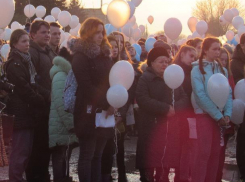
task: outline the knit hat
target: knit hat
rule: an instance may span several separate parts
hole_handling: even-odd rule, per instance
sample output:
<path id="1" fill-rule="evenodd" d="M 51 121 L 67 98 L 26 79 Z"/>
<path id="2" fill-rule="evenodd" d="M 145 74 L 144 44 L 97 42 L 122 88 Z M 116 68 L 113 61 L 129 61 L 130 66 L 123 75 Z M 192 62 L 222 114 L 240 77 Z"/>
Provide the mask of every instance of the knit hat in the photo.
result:
<path id="1" fill-rule="evenodd" d="M 151 63 L 159 57 L 161 56 L 165 56 L 169 58 L 169 54 L 168 54 L 167 50 L 162 47 L 157 47 L 152 49 L 151 49 L 149 53 L 148 52 L 147 60 L 147 64 L 150 68 L 151 67 Z"/>
<path id="2" fill-rule="evenodd" d="M 170 49 L 171 51 L 171 46 L 163 41 L 162 40 L 158 40 L 154 43 L 153 47 L 155 48 L 158 47 L 162 47 L 166 49 Z"/>

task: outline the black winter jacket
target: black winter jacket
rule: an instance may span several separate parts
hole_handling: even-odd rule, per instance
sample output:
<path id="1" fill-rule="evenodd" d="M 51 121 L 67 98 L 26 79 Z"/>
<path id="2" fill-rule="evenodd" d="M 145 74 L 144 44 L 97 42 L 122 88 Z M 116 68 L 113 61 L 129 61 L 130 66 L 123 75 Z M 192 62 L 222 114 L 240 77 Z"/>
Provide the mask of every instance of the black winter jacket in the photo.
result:
<path id="1" fill-rule="evenodd" d="M 107 91 L 109 88 L 109 73 L 113 63 L 110 57 L 110 46 L 105 44 L 101 46 L 99 46 L 91 42 L 90 42 L 79 40 L 75 48 L 75 54 L 73 55 L 72 66 L 73 71 L 77 81 L 78 86 L 76 94 L 76 100 L 74 114 L 74 124 L 76 133 L 78 137 L 86 135 L 92 135 L 103 130 L 106 134 L 107 129 L 95 129 L 95 120 L 96 110 L 99 108 L 105 110 L 109 109 L 109 103 L 107 102 L 106 95 Z M 88 111 L 91 106 L 91 113 Z"/>
<path id="2" fill-rule="evenodd" d="M 245 75 L 244 74 L 245 59 L 245 55 L 241 48 L 240 44 L 238 44 L 235 49 L 232 59 L 231 64 L 231 69 L 235 84 L 240 80 L 244 78 Z"/>
<path id="3" fill-rule="evenodd" d="M 36 126 L 36 119 L 41 113 L 44 106 L 44 98 L 37 92 L 35 88 L 30 82 L 30 76 L 27 63 L 22 62 L 23 58 L 15 53 L 11 52 L 7 62 L 6 61 L 5 68 L 6 72 L 9 82 L 15 85 L 13 94 L 9 94 L 9 99 L 7 103 L 8 113 L 15 116 L 14 121 L 14 129 L 28 129 L 32 128 Z"/>

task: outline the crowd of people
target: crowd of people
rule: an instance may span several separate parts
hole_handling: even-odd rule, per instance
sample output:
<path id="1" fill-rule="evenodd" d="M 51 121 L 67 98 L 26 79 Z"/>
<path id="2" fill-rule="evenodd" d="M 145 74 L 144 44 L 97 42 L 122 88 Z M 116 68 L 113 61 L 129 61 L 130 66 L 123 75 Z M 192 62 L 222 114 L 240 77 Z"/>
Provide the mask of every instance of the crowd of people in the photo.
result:
<path id="1" fill-rule="evenodd" d="M 140 181 L 145 182 L 169 182 L 168 175 L 174 170 L 176 182 L 221 182 L 225 156 L 225 150 L 229 137 L 233 135 L 235 126 L 231 123 L 233 91 L 235 83 L 244 78 L 245 52 L 245 33 L 241 37 L 240 43 L 233 51 L 229 45 L 222 45 L 218 38 L 211 37 L 190 39 L 183 46 L 169 45 L 166 36 L 157 34 L 154 46 L 148 53 L 145 48 L 146 39 L 142 38 L 137 41 L 142 50 L 139 62 L 136 58 L 136 50 L 129 42 L 124 40 L 124 35 L 120 32 L 112 32 L 108 37 L 103 22 L 96 18 L 88 18 L 83 22 L 79 31 L 80 38 L 69 38 L 67 46 L 60 48 L 61 33 L 59 24 L 37 20 L 30 24 L 30 30 L 17 29 L 12 33 L 10 41 L 11 50 L 7 60 L 3 65 L 3 71 L 9 82 L 14 85 L 14 92 L 8 94 L 7 107 L 6 112 L 10 115 L 14 115 L 14 126 L 12 140 L 12 150 L 9 163 L 9 182 L 22 182 L 24 173 L 28 182 L 50 182 L 49 162 L 52 161 L 54 182 L 68 181 L 72 180 L 69 175 L 69 160 L 73 149 L 78 146 L 80 150 L 78 162 L 78 174 L 80 182 L 110 182 L 114 155 L 116 155 L 119 182 L 127 182 L 126 170 L 124 160 L 124 140 L 129 132 L 137 136 L 136 167 L 140 172 Z M 119 60 L 129 61 L 135 72 L 134 82 L 128 91 L 129 98 L 125 106 L 116 110 L 108 102 L 106 98 L 107 91 L 110 87 L 109 80 L 110 69 Z M 223 110 L 219 109 L 210 98 L 207 92 L 207 82 L 214 73 L 220 73 L 226 76 L 230 84 L 230 90 L 229 97 Z M 164 81 L 163 76 L 165 69 L 172 64 L 177 64 L 183 69 L 185 76 L 183 84 L 173 92 Z M 73 113 L 65 111 L 63 99 L 67 76 L 73 72 L 77 85 L 75 96 L 75 104 Z M 237 161 L 241 176 L 241 180 L 245 179 L 244 145 L 244 123 L 238 128 L 237 143 Z M 116 124 L 115 128 L 109 128 L 95 127 L 96 112 L 106 111 L 106 117 L 114 115 Z M 128 121 L 129 112 L 134 114 L 134 123 Z M 225 135 L 220 135 L 223 130 Z"/>

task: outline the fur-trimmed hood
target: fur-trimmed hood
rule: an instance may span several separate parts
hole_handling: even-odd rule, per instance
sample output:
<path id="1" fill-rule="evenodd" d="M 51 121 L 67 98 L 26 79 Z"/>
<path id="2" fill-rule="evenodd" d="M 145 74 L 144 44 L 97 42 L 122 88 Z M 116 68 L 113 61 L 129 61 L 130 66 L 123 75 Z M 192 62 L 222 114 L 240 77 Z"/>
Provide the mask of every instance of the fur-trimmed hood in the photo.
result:
<path id="1" fill-rule="evenodd" d="M 99 46 L 94 43 L 90 41 L 84 41 L 80 39 L 78 39 L 74 48 L 74 53 L 76 53 L 80 52 L 84 54 L 89 58 L 91 59 L 95 58 L 101 54 L 107 57 L 109 57 L 111 52 L 110 49 L 111 49 L 109 44 L 103 44 L 100 46 Z"/>
<path id="2" fill-rule="evenodd" d="M 53 64 L 54 64 L 50 71 L 50 78 L 53 79 L 53 77 L 54 77 L 56 73 L 61 72 L 66 72 L 64 73 L 68 74 L 71 68 L 71 64 L 64 58 L 60 56 L 56 56 L 53 60 Z"/>

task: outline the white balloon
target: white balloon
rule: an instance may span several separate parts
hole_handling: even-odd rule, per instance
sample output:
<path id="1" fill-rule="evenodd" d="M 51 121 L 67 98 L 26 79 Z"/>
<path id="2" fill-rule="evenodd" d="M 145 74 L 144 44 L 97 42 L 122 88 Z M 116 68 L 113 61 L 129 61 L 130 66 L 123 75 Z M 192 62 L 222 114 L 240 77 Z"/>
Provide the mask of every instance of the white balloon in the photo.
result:
<path id="1" fill-rule="evenodd" d="M 145 47 L 148 53 L 154 46 L 155 41 L 156 43 L 156 39 L 152 37 L 150 37 L 146 40 Z"/>
<path id="2" fill-rule="evenodd" d="M 111 86 L 107 92 L 107 100 L 109 104 L 113 107 L 117 109 L 122 107 L 127 103 L 128 99 L 128 93 L 126 89 L 121 85 L 113 85 L 112 88 Z"/>
<path id="3" fill-rule="evenodd" d="M 61 25 L 61 26 L 65 27 L 68 26 L 71 20 L 71 14 L 67 11 L 61 11 L 63 12 L 59 13 L 58 17 L 58 21 Z"/>
<path id="4" fill-rule="evenodd" d="M 54 7 L 51 11 L 51 14 L 57 21 L 58 17 L 58 16 L 61 11 L 58 7 Z"/>
<path id="5" fill-rule="evenodd" d="M 201 34 L 200 36 L 196 31 L 194 31 L 191 37 L 194 39 L 195 38 L 202 38 Z"/>
<path id="6" fill-rule="evenodd" d="M 219 20 L 220 24 L 224 26 L 225 25 L 228 23 L 225 19 L 223 15 L 221 16 L 220 16 Z"/>
<path id="7" fill-rule="evenodd" d="M 190 35 L 187 37 L 187 41 L 188 40 L 192 39 L 192 35 Z"/>
<path id="8" fill-rule="evenodd" d="M 72 29 L 76 27 L 79 23 L 79 19 L 76 15 L 72 15 L 71 18 L 69 25 L 71 28 Z"/>
<path id="9" fill-rule="evenodd" d="M 238 34 L 235 35 L 235 39 L 239 45 L 240 42 L 240 38 Z"/>
<path id="10" fill-rule="evenodd" d="M 127 90 L 132 86 L 134 79 L 134 70 L 131 64 L 127 61 L 118 61 L 118 62 L 114 64 L 110 71 L 109 78 L 110 86 L 117 85 L 119 84 L 120 85 L 124 86 Z"/>
<path id="11" fill-rule="evenodd" d="M 136 41 L 141 38 L 141 32 L 139 28 L 135 29 L 133 31 L 133 37 L 135 41 Z"/>
<path id="12" fill-rule="evenodd" d="M 223 15 L 226 21 L 230 23 L 231 23 L 234 16 L 233 12 L 231 11 L 233 10 L 227 9 L 225 10 Z"/>
<path id="13" fill-rule="evenodd" d="M 238 30 L 240 27 L 244 25 L 244 21 L 242 17 L 238 16 L 234 17 L 232 21 L 232 26 L 233 24 L 234 28 Z"/>
<path id="14" fill-rule="evenodd" d="M 238 81 L 235 87 L 234 92 L 235 99 L 239 99 L 243 101 L 244 103 L 245 101 L 245 79 L 241 79 L 243 80 Z"/>
<path id="15" fill-rule="evenodd" d="M 196 25 L 196 32 L 200 35 L 202 36 L 203 35 L 207 32 L 208 28 L 208 24 L 204 21 L 203 20 L 199 21 Z"/>
<path id="16" fill-rule="evenodd" d="M 221 111 L 224 107 L 228 99 L 230 91 L 230 88 L 228 80 L 224 75 L 220 73 L 215 73 L 217 74 L 213 74 L 209 79 L 207 85 L 207 91 L 210 98 Z"/>
<path id="17" fill-rule="evenodd" d="M 70 38 L 71 34 L 67 32 L 65 32 L 65 39 L 69 40 L 68 39 Z"/>
<path id="18" fill-rule="evenodd" d="M 40 5 L 40 7 L 39 5 L 36 9 L 36 16 L 40 18 L 44 17 L 46 13 L 46 8 L 45 7 Z"/>
<path id="19" fill-rule="evenodd" d="M 134 29 L 138 29 L 138 25 L 139 24 L 135 23 L 132 28 Z"/>
<path id="20" fill-rule="evenodd" d="M 38 20 L 42 20 L 44 19 L 38 17 L 34 19 L 34 21 Z"/>
<path id="21" fill-rule="evenodd" d="M 135 7 L 137 7 L 141 4 L 142 0 L 132 0 L 133 4 L 134 2 Z"/>
<path id="22" fill-rule="evenodd" d="M 69 33 L 73 36 L 77 36 L 78 35 L 78 31 L 74 28 L 75 29 L 70 29 Z"/>
<path id="23" fill-rule="evenodd" d="M 185 77 L 183 69 L 178 65 L 174 64 L 173 64 L 169 66 L 165 69 L 163 76 L 164 80 L 168 87 L 172 89 L 176 89 L 176 88 L 180 87 L 184 80 L 184 76 Z"/>
<path id="24" fill-rule="evenodd" d="M 51 15 L 49 15 L 45 17 L 44 20 L 45 21 L 49 23 L 54 22 L 55 22 L 55 18 Z"/>
<path id="25" fill-rule="evenodd" d="M 106 3 L 102 5 L 101 9 L 103 14 L 106 15 L 107 15 L 108 3 Z"/>
<path id="26" fill-rule="evenodd" d="M 176 18 L 171 18 L 167 20 L 164 25 L 164 31 L 167 36 L 168 37 L 172 40 L 175 40 L 177 37 L 178 39 L 178 37 L 182 31 L 182 25 L 180 21 Z"/>
<path id="27" fill-rule="evenodd" d="M 244 102 L 238 99 L 234 99 L 233 102 L 233 106 L 231 120 L 233 123 L 238 125 L 239 124 L 243 123 L 243 120 L 245 108 Z"/>
<path id="28" fill-rule="evenodd" d="M 139 28 L 143 34 L 145 31 L 145 26 L 144 25 L 140 25 Z"/>
<path id="29" fill-rule="evenodd" d="M 231 12 L 232 11 L 234 16 L 239 16 L 239 10 L 236 8 L 231 8 Z"/>
<path id="30" fill-rule="evenodd" d="M 127 37 L 131 37 L 133 32 L 133 30 L 129 24 L 126 24 L 122 29 L 123 34 L 127 36 Z"/>
<path id="31" fill-rule="evenodd" d="M 5 60 L 7 60 L 10 50 L 10 45 L 8 44 L 4 44 L 2 47 L 0 53 L 1 51 L 1 56 L 4 57 Z"/>
<path id="32" fill-rule="evenodd" d="M 11 27 L 12 32 L 17 29 L 20 29 L 21 27 L 21 26 L 17 21 L 13 21 L 15 22 L 12 22 Z"/>
<path id="33" fill-rule="evenodd" d="M 245 33 L 245 26 L 241 26 L 238 30 L 238 36 L 241 37 L 241 35 Z"/>
<path id="34" fill-rule="evenodd" d="M 25 16 L 29 18 L 33 17 L 35 14 L 36 10 L 34 6 L 30 4 L 29 4 L 25 6 L 24 11 Z"/>
<path id="35" fill-rule="evenodd" d="M 3 40 L 7 41 L 10 40 L 11 34 L 12 34 L 12 30 L 8 28 L 6 28 L 3 34 Z"/>
<path id="36" fill-rule="evenodd" d="M 0 0 L 0 17 L 1 19 L 0 24 L 0 28 L 4 28 L 8 26 L 8 25 L 11 21 L 14 15 L 15 11 L 15 4 L 14 0 Z"/>
<path id="37" fill-rule="evenodd" d="M 62 29 L 60 29 L 61 35 L 60 43 L 63 43 L 64 42 L 66 38 L 65 33 Z"/>
<path id="38" fill-rule="evenodd" d="M 66 39 L 61 43 L 60 48 L 61 49 L 63 47 L 67 48 L 67 41 L 69 40 Z"/>
<path id="39" fill-rule="evenodd" d="M 129 25 L 131 27 L 135 25 L 136 21 L 136 17 L 133 15 L 128 21 L 127 25 Z"/>
<path id="40" fill-rule="evenodd" d="M 195 17 L 190 17 L 188 20 L 188 26 L 191 32 L 194 33 L 192 32 L 196 31 L 196 24 L 198 23 L 198 19 Z"/>
<path id="41" fill-rule="evenodd" d="M 227 40 L 231 41 L 234 37 L 235 35 L 233 31 L 229 30 L 226 32 L 226 36 Z"/>
<path id="42" fill-rule="evenodd" d="M 109 21 L 114 27 L 119 28 L 123 27 L 127 22 L 129 20 L 130 14 L 130 8 L 127 2 L 123 0 L 113 0 L 108 6 L 107 13 L 107 17 Z"/>

